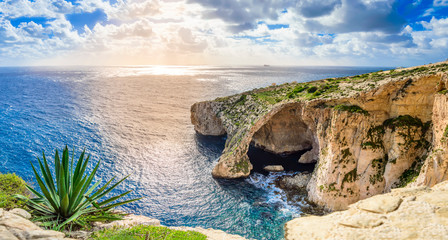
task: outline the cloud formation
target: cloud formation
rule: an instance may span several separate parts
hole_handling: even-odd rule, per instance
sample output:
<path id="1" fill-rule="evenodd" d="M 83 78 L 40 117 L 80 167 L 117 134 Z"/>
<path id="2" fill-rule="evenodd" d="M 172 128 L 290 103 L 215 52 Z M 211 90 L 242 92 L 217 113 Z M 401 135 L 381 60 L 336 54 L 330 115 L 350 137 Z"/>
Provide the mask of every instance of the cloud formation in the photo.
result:
<path id="1" fill-rule="evenodd" d="M 183 0 L 121 0 L 115 1 L 93 0 L 75 1 L 53 0 L 7 0 L 0 3 L 0 65 L 59 64 L 243 64 L 337 65 L 393 65 L 397 66 L 412 65 L 445 60 L 448 49 L 448 0 L 423 1 L 387 0 Z"/>

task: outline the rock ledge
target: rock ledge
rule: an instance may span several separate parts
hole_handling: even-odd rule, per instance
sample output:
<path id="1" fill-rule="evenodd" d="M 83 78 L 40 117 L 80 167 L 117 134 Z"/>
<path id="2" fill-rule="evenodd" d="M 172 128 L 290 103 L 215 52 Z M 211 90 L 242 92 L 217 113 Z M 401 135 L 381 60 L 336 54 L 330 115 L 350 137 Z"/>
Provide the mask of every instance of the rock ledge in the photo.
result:
<path id="1" fill-rule="evenodd" d="M 432 188 L 423 187 L 394 189 L 391 193 L 381 195 L 377 195 L 350 205 L 348 210 L 332 213 L 323 217 L 313 216 L 297 218 L 288 222 L 285 226 L 285 240 L 306 239 L 447 239 L 448 235 L 448 180 L 436 185 Z"/>

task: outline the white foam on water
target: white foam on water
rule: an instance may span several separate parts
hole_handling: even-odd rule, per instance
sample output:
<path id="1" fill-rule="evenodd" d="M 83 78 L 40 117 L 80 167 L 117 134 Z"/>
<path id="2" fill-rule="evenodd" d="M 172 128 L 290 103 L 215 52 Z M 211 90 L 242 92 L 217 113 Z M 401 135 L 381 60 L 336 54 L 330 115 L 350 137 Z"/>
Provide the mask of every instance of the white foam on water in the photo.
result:
<path id="1" fill-rule="evenodd" d="M 270 205 L 276 206 L 280 212 L 282 212 L 286 216 L 298 217 L 302 212 L 300 207 L 296 205 L 289 204 L 287 199 L 286 192 L 280 188 L 275 185 L 275 180 L 280 177 L 285 176 L 292 176 L 296 173 L 292 172 L 272 172 L 267 175 L 264 175 L 260 173 L 254 173 L 249 176 L 246 181 L 251 184 L 258 188 L 262 189 L 266 191 L 267 198 L 266 199 L 266 203 Z"/>

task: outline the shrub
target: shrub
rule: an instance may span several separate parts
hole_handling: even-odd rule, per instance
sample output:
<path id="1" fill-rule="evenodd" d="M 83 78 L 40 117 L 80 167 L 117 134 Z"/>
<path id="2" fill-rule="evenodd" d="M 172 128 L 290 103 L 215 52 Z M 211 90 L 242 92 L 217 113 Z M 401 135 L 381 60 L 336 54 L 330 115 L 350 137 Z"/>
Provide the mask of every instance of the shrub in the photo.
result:
<path id="1" fill-rule="evenodd" d="M 139 240 L 154 239 L 177 240 L 204 240 L 208 238 L 199 232 L 174 230 L 165 227 L 149 226 L 140 225 L 127 229 L 108 229 L 97 232 L 94 233 L 91 237 L 92 240 Z"/>
<path id="2" fill-rule="evenodd" d="M 309 93 L 313 93 L 317 91 L 319 89 L 315 86 L 313 86 L 307 89 L 308 94 Z"/>
<path id="3" fill-rule="evenodd" d="M 15 208 L 25 208 L 25 201 L 17 198 L 13 197 L 13 195 L 18 194 L 29 196 L 29 191 L 27 190 L 25 181 L 19 177 L 15 174 L 0 174 L 0 208 L 10 209 Z"/>
<path id="4" fill-rule="evenodd" d="M 38 157 L 39 167 L 43 176 L 41 178 L 33 164 L 31 164 L 37 182 L 42 193 L 39 192 L 27 185 L 28 189 L 38 197 L 26 201 L 28 206 L 32 210 L 32 214 L 36 216 L 35 220 L 43 222 L 43 226 L 50 227 L 56 230 L 60 230 L 70 223 L 70 225 L 74 224 L 84 226 L 90 221 L 104 221 L 121 219 L 115 214 L 110 211 L 115 207 L 138 200 L 134 199 L 113 203 L 117 200 L 130 193 L 131 190 L 117 196 L 111 197 L 101 202 L 97 202 L 104 197 L 128 177 L 122 179 L 108 188 L 115 177 L 110 180 L 103 186 L 99 188 L 100 181 L 91 185 L 100 164 L 100 160 L 95 166 L 93 170 L 90 174 L 86 173 L 86 169 L 90 158 L 90 155 L 85 158 L 85 149 L 81 154 L 75 166 L 74 165 L 74 153 L 69 161 L 69 152 L 66 145 L 60 160 L 58 151 L 56 150 L 54 161 L 55 169 L 55 177 L 54 179 L 44 153 L 42 162 Z M 18 196 L 20 199 L 28 200 L 25 196 Z"/>
<path id="5" fill-rule="evenodd" d="M 368 111 L 367 111 L 356 105 L 344 105 L 340 104 L 342 105 L 337 105 L 333 108 L 336 110 L 343 111 L 347 111 L 353 113 L 360 113 L 365 115 L 369 115 Z"/>

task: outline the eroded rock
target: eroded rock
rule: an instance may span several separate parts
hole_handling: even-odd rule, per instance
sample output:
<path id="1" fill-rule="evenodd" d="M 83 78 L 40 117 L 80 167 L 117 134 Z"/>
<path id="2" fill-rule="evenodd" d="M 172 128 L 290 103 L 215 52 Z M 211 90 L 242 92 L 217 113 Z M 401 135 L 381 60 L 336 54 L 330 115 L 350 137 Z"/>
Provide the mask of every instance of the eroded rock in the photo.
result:
<path id="1" fill-rule="evenodd" d="M 22 209 L 13 209 L 8 212 L 0 208 L 0 240 L 32 240 L 36 239 L 43 240 L 70 240 L 69 238 L 65 238 L 65 234 L 61 232 L 50 230 L 46 230 L 42 229 L 34 223 L 24 217 L 30 218 L 29 213 Z"/>
<path id="2" fill-rule="evenodd" d="M 5 226 L 0 226 L 0 239 L 5 240 L 19 240 L 14 234 L 9 231 L 8 230 Z"/>
<path id="3" fill-rule="evenodd" d="M 359 209 L 370 212 L 377 213 L 388 213 L 397 210 L 403 200 L 399 197 L 394 196 L 380 195 L 380 196 L 373 198 L 369 198 L 363 201 L 359 204 L 357 206 Z"/>
<path id="4" fill-rule="evenodd" d="M 377 195 L 358 202 L 350 206 L 348 210 L 336 212 L 320 217 L 315 216 L 296 218 L 286 223 L 285 228 L 285 240 L 311 239 L 445 239 L 448 234 L 448 219 L 447 215 L 448 203 L 446 196 L 448 190 L 443 187 L 438 188 L 437 185 L 433 189 L 425 188 L 410 188 L 398 189 L 394 192 L 382 195 Z M 411 201 L 403 201 L 399 205 L 400 199 L 412 197 L 410 196 L 416 196 L 415 200 Z M 446 186 L 447 181 L 440 184 Z M 379 205 L 385 205 L 383 208 Z"/>
<path id="5" fill-rule="evenodd" d="M 283 189 L 288 190 L 294 190 L 305 189 L 311 177 L 311 173 L 298 173 L 291 176 L 287 175 L 286 176 L 282 176 L 276 181 L 278 186 Z"/>
<path id="6" fill-rule="evenodd" d="M 279 172 L 284 171 L 284 169 L 282 165 L 269 165 L 267 167 L 266 165 L 263 169 L 266 171 L 273 172 Z"/>

